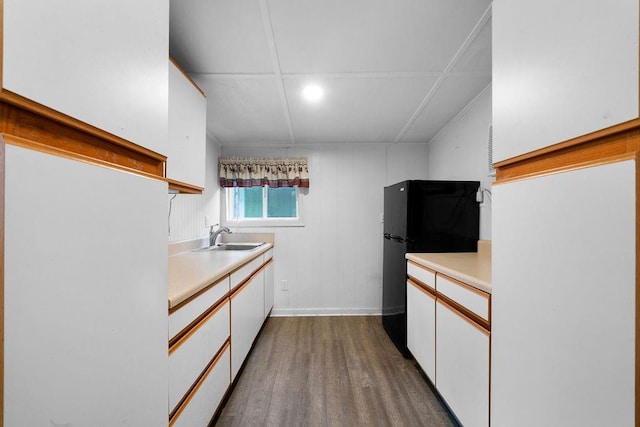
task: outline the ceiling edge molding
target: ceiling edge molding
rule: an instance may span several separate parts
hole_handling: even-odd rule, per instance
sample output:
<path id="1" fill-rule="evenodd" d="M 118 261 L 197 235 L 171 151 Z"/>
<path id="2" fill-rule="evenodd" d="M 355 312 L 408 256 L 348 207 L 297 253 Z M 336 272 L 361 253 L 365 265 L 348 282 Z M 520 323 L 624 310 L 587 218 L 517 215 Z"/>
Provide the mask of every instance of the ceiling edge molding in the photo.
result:
<path id="1" fill-rule="evenodd" d="M 491 90 L 492 82 L 490 82 L 466 105 L 442 128 L 436 133 L 433 137 L 426 141 L 428 144 L 434 141 L 449 128 L 472 108 L 478 100 L 480 98 L 488 91 Z M 489 125 L 490 123 L 486 124 Z"/>
<path id="2" fill-rule="evenodd" d="M 472 30 L 433 85 L 429 90 L 413 114 L 396 137 L 393 142 L 397 143 L 403 138 L 425 108 L 433 98 L 455 66 L 491 18 L 492 5 L 489 5 Z"/>

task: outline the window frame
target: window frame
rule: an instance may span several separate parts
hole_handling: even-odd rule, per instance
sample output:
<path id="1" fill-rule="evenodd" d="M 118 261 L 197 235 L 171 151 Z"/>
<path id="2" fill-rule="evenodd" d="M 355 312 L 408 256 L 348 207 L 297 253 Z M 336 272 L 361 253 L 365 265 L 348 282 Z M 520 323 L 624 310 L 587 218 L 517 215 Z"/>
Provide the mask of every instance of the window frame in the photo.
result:
<path id="1" fill-rule="evenodd" d="M 221 189 L 221 222 L 223 226 L 236 227 L 304 227 L 303 214 L 303 192 L 301 187 L 296 187 L 296 199 L 298 210 L 298 218 L 286 218 L 282 217 L 276 218 L 253 218 L 231 219 L 229 217 L 230 211 L 229 200 L 232 196 L 232 190 L 236 187 L 225 187 Z M 267 204 L 266 192 L 265 186 L 262 186 L 263 192 L 263 214 L 266 214 Z"/>

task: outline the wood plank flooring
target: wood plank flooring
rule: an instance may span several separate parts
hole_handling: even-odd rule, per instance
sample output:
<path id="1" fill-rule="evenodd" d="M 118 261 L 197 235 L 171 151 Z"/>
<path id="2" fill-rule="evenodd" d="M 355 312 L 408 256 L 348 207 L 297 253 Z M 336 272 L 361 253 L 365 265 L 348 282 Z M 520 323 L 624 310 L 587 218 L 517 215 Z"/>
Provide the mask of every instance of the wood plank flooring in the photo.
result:
<path id="1" fill-rule="evenodd" d="M 403 358 L 395 348 L 382 328 L 380 316 L 359 317 L 319 317 L 269 318 L 231 394 L 217 421 L 217 426 L 455 426 L 448 414 L 411 361 Z"/>

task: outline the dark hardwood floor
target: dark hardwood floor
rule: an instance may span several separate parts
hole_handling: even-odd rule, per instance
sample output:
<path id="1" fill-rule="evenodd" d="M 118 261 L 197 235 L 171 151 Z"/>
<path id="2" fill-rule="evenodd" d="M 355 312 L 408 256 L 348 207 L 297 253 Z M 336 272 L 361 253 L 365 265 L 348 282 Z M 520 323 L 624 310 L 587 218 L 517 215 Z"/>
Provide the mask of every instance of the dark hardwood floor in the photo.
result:
<path id="1" fill-rule="evenodd" d="M 403 358 L 393 345 L 382 328 L 380 316 L 360 317 L 318 317 L 270 318 L 262 331 L 235 387 L 217 421 L 216 426 L 451 426 L 455 425 L 411 361 Z"/>

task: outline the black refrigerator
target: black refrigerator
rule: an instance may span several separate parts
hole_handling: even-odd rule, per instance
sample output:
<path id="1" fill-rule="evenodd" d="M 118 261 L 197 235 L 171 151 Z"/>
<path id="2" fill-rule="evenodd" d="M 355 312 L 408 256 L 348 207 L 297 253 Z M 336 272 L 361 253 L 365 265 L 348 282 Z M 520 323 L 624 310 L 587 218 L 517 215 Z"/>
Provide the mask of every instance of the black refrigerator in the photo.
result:
<path id="1" fill-rule="evenodd" d="M 384 328 L 398 349 L 406 358 L 409 354 L 406 344 L 406 253 L 443 252 L 477 252 L 477 243 L 479 236 L 479 204 L 475 197 L 481 183 L 474 181 L 430 181 L 408 180 L 384 188 L 384 228 L 382 322 Z"/>

